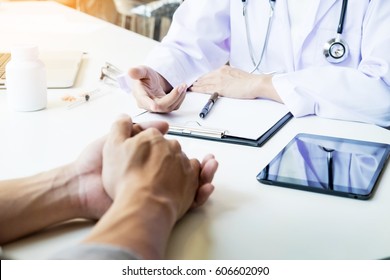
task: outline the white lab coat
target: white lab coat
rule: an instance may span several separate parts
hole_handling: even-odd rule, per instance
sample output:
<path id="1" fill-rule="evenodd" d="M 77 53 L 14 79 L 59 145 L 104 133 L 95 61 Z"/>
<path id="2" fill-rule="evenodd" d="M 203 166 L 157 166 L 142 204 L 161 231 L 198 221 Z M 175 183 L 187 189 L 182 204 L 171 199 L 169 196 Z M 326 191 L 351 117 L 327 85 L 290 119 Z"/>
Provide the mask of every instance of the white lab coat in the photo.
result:
<path id="1" fill-rule="evenodd" d="M 284 73 L 273 76 L 273 84 L 285 104 L 296 117 L 315 114 L 323 117 L 373 123 L 383 126 L 390 127 L 390 0 L 349 0 L 344 24 L 343 37 L 350 47 L 350 55 L 343 63 L 331 64 L 324 58 L 323 49 L 326 42 L 336 36 L 341 9 L 342 0 L 313 0 L 311 7 L 307 7 L 305 24 L 299 36 L 291 38 L 288 4 L 288 0 L 277 0 L 268 45 L 260 68 L 262 72 L 280 71 Z M 146 63 L 162 74 L 174 87 L 184 82 L 190 85 L 200 76 L 213 70 L 229 62 L 231 66 L 250 72 L 254 68 L 248 48 L 241 0 L 185 0 L 176 12 L 169 32 L 162 42 L 150 55 Z M 258 59 L 265 39 L 269 12 L 269 0 L 248 0 L 247 12 L 251 39 Z"/>

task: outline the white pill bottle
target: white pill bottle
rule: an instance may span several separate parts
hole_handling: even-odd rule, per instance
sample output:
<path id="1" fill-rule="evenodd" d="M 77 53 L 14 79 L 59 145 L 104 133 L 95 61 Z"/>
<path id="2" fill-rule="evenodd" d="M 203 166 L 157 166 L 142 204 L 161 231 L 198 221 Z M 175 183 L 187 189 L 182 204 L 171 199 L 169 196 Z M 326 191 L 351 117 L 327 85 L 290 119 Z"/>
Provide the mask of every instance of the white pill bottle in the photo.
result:
<path id="1" fill-rule="evenodd" d="M 11 59 L 6 66 L 6 83 L 8 104 L 10 108 L 16 111 L 35 111 L 44 109 L 47 105 L 47 92 L 46 71 L 44 63 L 39 58 L 39 51 L 37 46 L 33 45 L 19 45 L 11 48 Z"/>

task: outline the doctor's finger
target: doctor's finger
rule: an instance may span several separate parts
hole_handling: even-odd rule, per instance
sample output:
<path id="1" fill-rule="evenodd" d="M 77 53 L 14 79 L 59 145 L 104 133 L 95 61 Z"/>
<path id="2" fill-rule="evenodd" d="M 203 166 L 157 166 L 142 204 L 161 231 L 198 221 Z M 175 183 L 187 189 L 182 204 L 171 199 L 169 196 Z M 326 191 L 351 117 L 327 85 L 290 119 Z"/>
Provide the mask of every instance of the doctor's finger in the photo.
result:
<path id="1" fill-rule="evenodd" d="M 147 95 L 140 95 L 134 94 L 135 98 L 136 98 L 136 102 L 138 107 L 146 110 L 149 111 L 155 112 L 154 108 L 155 106 L 155 101 L 152 99 Z"/>
<path id="2" fill-rule="evenodd" d="M 148 77 L 148 69 L 146 67 L 142 66 L 137 66 L 139 67 L 134 67 L 129 69 L 128 73 L 131 78 L 135 80 L 140 80 L 145 78 Z"/>
<path id="3" fill-rule="evenodd" d="M 177 100 L 173 103 L 169 109 L 172 111 L 177 110 L 178 110 L 183 102 L 186 96 L 186 92 L 187 88 L 186 85 L 181 85 L 180 87 L 176 88 L 175 88 L 171 91 L 184 91 Z"/>
<path id="4" fill-rule="evenodd" d="M 223 92 L 222 88 L 215 84 L 207 84 L 201 85 L 197 84 L 193 84 L 190 88 L 189 90 L 193 92 L 208 93 L 217 92 L 222 95 L 223 93 Z"/>
<path id="5" fill-rule="evenodd" d="M 155 103 L 152 98 L 149 95 L 145 89 L 140 81 L 135 81 L 134 86 L 132 93 L 136 101 L 138 107 L 149 111 L 153 111 L 153 108 Z"/>
<path id="6" fill-rule="evenodd" d="M 173 111 L 176 107 L 180 105 L 183 100 L 184 100 L 186 92 L 185 89 L 187 88 L 182 88 L 178 87 L 180 88 L 176 88 L 173 90 L 168 94 L 161 98 L 153 100 L 155 101 L 155 112 L 169 112 Z"/>
<path id="7" fill-rule="evenodd" d="M 184 100 L 186 96 L 186 93 L 185 93 L 183 94 L 182 94 L 178 100 L 173 104 L 172 105 L 172 111 L 177 110 L 179 109 Z"/>

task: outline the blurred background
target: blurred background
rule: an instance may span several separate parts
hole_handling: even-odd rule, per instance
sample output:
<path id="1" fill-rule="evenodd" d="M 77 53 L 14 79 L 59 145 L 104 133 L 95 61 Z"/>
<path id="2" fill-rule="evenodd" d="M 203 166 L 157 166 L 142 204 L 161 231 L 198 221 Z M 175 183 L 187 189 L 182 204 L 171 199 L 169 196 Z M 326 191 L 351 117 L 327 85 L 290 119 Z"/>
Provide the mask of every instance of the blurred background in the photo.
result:
<path id="1" fill-rule="evenodd" d="M 159 41 L 165 36 L 170 25 L 173 13 L 184 0 L 37 0 L 40 1 L 54 1 L 107 21 L 122 27 Z M 15 1 L 27 1 L 25 0 L 1 0 L 0 2 Z"/>

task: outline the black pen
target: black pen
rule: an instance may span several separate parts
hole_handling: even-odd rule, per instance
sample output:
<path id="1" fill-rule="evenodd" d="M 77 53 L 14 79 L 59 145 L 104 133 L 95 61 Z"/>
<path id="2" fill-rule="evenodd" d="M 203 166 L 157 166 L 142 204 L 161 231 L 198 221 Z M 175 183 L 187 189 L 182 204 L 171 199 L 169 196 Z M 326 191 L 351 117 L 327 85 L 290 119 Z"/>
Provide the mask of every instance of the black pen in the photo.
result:
<path id="1" fill-rule="evenodd" d="M 206 104 L 201 111 L 199 115 L 201 118 L 205 118 L 207 114 L 211 111 L 211 109 L 217 100 L 218 98 L 218 93 L 216 92 L 214 93 L 213 93 Z"/>

